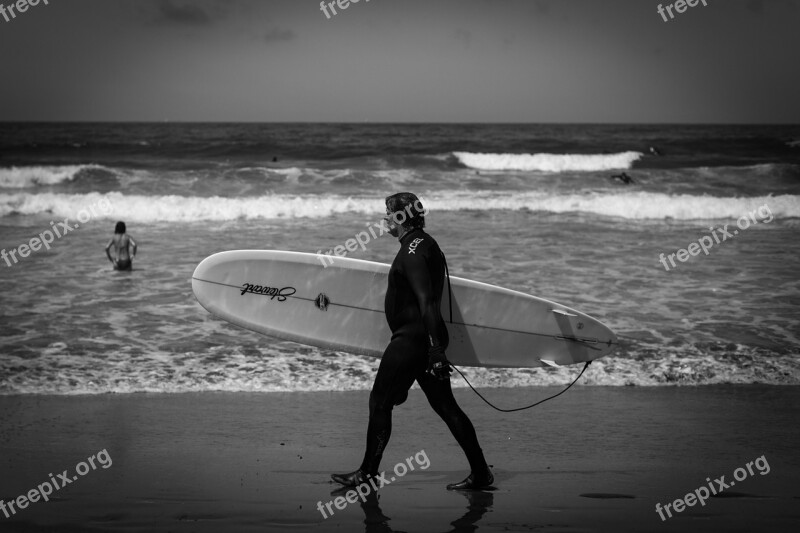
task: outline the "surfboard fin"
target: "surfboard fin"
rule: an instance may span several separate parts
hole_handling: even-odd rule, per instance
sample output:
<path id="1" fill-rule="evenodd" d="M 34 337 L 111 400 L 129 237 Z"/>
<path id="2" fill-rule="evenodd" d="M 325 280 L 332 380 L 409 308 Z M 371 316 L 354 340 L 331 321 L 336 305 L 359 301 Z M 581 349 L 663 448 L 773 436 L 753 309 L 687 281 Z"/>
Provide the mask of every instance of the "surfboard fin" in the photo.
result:
<path id="1" fill-rule="evenodd" d="M 557 368 L 561 365 L 556 364 L 555 362 L 551 360 L 539 359 L 539 360 L 543 365 L 551 367 Z"/>
<path id="2" fill-rule="evenodd" d="M 564 316 L 577 317 L 578 315 L 570 313 L 566 311 L 555 309 L 551 309 L 551 311 L 557 314 L 564 315 Z"/>

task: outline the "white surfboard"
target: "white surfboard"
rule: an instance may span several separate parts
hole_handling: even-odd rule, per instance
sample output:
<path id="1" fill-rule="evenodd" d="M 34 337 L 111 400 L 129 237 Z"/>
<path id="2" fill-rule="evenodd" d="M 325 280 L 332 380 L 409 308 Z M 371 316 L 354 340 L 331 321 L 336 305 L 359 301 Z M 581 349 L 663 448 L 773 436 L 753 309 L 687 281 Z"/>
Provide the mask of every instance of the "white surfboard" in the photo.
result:
<path id="1" fill-rule="evenodd" d="M 212 314 L 241 327 L 278 338 L 327 349 L 380 357 L 391 339 L 384 311 L 384 301 L 390 265 L 348 258 L 325 256 L 328 266 L 324 267 L 318 255 L 300 252 L 243 250 L 218 253 L 203 260 L 193 273 L 192 286 L 199 303 Z M 537 367 L 545 365 L 564 365 L 594 360 L 611 352 L 617 345 L 617 337 L 610 329 L 592 317 L 556 303 L 492 285 L 451 276 L 452 296 L 452 323 L 446 281 L 442 301 L 442 313 L 451 340 L 446 355 L 456 365 L 491 367 Z"/>

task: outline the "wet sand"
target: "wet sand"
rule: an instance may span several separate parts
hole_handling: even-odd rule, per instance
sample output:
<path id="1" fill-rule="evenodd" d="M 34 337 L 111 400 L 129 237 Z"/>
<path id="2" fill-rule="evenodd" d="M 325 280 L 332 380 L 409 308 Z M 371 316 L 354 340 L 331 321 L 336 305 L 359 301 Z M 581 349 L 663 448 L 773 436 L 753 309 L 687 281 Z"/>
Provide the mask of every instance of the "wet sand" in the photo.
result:
<path id="1" fill-rule="evenodd" d="M 0 497 L 7 503 L 67 469 L 72 482 L 50 496 L 0 519 L 4 531 L 382 531 L 440 532 L 445 531 L 780 531 L 792 529 L 800 517 L 798 430 L 800 387 L 752 386 L 690 387 L 575 387 L 561 397 L 526 412 L 505 414 L 492 411 L 469 390 L 456 390 L 457 398 L 471 418 L 496 477 L 495 491 L 464 493 L 446 491 L 444 486 L 467 475 L 466 460 L 444 424 L 433 413 L 419 390 L 413 390 L 407 403 L 395 410 L 393 435 L 381 466 L 396 480 L 378 492 L 325 518 L 316 507 L 344 494 L 329 482 L 329 473 L 356 469 L 363 453 L 368 392 L 135 394 L 80 396 L 0 396 Z M 764 455 L 769 473 L 757 471 L 715 497 L 662 521 L 654 509 L 657 502 L 663 506 L 723 475 L 729 483 L 735 470 Z M 558 391 L 551 388 L 483 389 L 490 399 L 502 407 L 520 406 Z M 105 448 L 113 463 L 75 477 L 76 465 Z M 431 466 L 394 477 L 393 466 L 423 451 Z"/>

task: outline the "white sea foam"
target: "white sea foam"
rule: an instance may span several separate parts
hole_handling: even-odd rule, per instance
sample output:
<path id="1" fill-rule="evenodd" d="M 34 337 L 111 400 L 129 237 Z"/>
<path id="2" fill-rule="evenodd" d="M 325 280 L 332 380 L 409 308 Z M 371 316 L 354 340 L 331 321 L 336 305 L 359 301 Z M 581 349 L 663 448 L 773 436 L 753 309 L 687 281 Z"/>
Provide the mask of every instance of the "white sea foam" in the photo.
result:
<path id="1" fill-rule="evenodd" d="M 68 181 L 72 181 L 81 171 L 89 169 L 99 169 L 104 167 L 96 165 L 71 165 L 69 166 L 40 166 L 20 167 L 0 168 L 0 188 L 25 188 L 43 185 L 54 185 Z"/>
<path id="2" fill-rule="evenodd" d="M 553 154 L 545 153 L 527 154 L 454 152 L 453 155 L 463 164 L 468 167 L 481 170 L 510 170 L 555 172 L 578 171 L 597 171 L 621 169 L 629 169 L 635 161 L 642 157 L 643 153 L 632 151 L 612 154 Z"/>
<path id="3" fill-rule="evenodd" d="M 46 348 L 34 359 L 11 356 L 0 362 L 0 369 L 11 378 L 0 383 L 0 394 L 81 394 L 155 392 L 172 393 L 214 391 L 242 392 L 341 391 L 370 389 L 379 363 L 377 359 L 302 347 L 281 354 L 271 349 L 246 354 L 238 347 L 211 347 L 199 353 L 182 353 L 179 359 L 171 353 L 130 354 L 124 348 L 106 353 L 71 355 L 68 345 L 59 341 Z M 734 384 L 800 385 L 800 359 L 795 355 L 778 356 L 761 350 L 736 346 L 731 351 L 712 355 L 685 346 L 661 348 L 659 356 L 630 358 L 611 356 L 595 360 L 578 383 L 583 386 L 656 386 Z M 556 368 L 512 369 L 460 368 L 473 386 L 484 388 L 500 387 L 505 388 L 555 386 L 563 387 L 574 379 L 581 370 L 581 364 Z M 464 388 L 468 385 L 458 374 L 452 378 L 454 388 Z"/>
<path id="4" fill-rule="evenodd" d="M 800 195 L 790 195 L 750 197 L 720 197 L 688 195 L 674 195 L 638 191 L 622 193 L 584 193 L 580 194 L 528 193 L 507 194 L 475 193 L 465 194 L 460 192 L 449 195 L 438 194 L 431 197 L 428 208 L 434 212 L 438 210 L 517 210 L 526 209 L 532 211 L 555 213 L 586 213 L 634 220 L 661 219 L 688 220 L 717 220 L 734 219 L 763 205 L 768 205 L 775 218 L 800 218 Z"/>
<path id="5" fill-rule="evenodd" d="M 114 207 L 106 216 L 110 218 L 142 223 L 209 221 L 227 221 L 241 219 L 277 219 L 322 218 L 348 213 L 379 215 L 383 213 L 383 197 L 359 197 L 275 194 L 249 198 L 126 195 L 115 193 L 63 194 L 52 193 L 32 194 L 24 193 L 0 194 L 0 217 L 16 214 L 27 215 L 47 214 L 68 217 L 104 198 Z M 479 193 L 458 191 L 438 191 L 434 194 L 424 195 L 424 204 L 434 215 L 436 211 L 454 211 L 525 210 L 550 213 L 584 213 L 633 220 L 720 220 L 735 219 L 765 204 L 777 219 L 800 218 L 800 195 L 790 195 L 750 197 L 721 197 L 635 192 L 564 194 L 537 192 L 520 193 L 483 191 Z"/>

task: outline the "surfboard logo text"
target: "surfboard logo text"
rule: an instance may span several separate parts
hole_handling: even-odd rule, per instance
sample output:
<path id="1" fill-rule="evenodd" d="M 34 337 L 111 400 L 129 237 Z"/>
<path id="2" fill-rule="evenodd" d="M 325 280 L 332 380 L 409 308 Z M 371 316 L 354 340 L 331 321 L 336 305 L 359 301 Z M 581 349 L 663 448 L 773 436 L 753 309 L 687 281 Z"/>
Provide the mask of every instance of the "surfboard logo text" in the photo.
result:
<path id="1" fill-rule="evenodd" d="M 244 283 L 244 287 L 241 291 L 241 296 L 247 293 L 263 295 L 272 297 L 269 299 L 273 300 L 277 297 L 278 301 L 281 302 L 285 301 L 287 297 L 296 293 L 296 289 L 293 287 L 275 288 L 251 284 L 249 283 Z"/>

